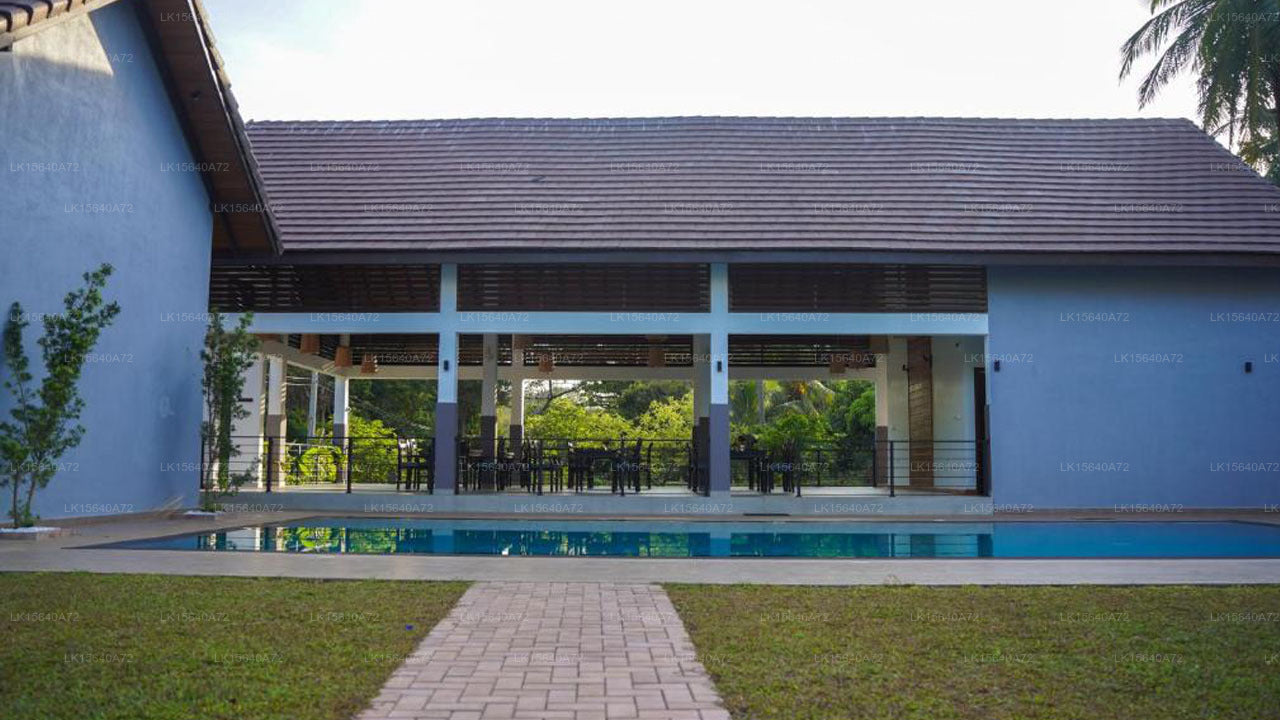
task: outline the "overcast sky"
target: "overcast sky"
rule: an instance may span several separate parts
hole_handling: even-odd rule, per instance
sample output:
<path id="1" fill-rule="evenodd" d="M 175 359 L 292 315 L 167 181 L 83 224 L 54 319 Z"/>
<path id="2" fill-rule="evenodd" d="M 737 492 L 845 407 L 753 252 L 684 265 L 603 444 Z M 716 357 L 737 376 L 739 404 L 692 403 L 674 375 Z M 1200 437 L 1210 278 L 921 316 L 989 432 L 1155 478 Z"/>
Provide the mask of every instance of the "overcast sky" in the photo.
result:
<path id="1" fill-rule="evenodd" d="M 1119 44 L 1147 18 L 1146 0 L 922 0 L 909 3 L 860 0 L 651 0 L 639 3 L 576 0 L 204 0 L 245 119 L 382 119 L 508 116 L 823 115 L 851 116 L 1196 117 L 1193 80 L 1184 76 L 1152 106 L 1139 111 L 1133 79 L 1118 83 Z"/>

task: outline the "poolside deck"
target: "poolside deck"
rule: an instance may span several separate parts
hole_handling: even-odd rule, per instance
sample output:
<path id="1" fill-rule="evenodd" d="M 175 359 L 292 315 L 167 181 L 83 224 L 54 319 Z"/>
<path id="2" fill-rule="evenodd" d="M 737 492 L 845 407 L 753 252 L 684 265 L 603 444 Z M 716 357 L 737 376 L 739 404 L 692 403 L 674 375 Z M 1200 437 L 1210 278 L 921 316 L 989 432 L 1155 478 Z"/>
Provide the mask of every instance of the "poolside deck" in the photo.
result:
<path id="1" fill-rule="evenodd" d="M 918 584 L 935 585 L 996 584 L 1029 585 L 1070 584 L 1126 585 L 1149 584 L 1280 584 L 1280 559 L 922 559 L 786 559 L 722 558 L 672 559 L 566 557 L 506 557 L 426 555 L 351 555 L 268 553 L 227 553 L 87 548 L 102 543 L 288 521 L 325 513 L 272 510 L 230 513 L 214 519 L 123 517 L 72 526 L 74 534 L 33 543 L 0 543 L 0 571 L 71 571 L 326 578 L 369 578 L 552 582 L 626 582 L 752 583 L 807 585 Z M 1280 524 L 1280 513 L 1187 512 L 1178 514 L 1177 520 L 1231 520 Z M 988 522 L 1101 519 L 1096 513 L 1029 513 L 1013 518 L 994 516 Z M 1168 514 L 1125 514 L 1124 520 L 1170 521 Z M 954 516 L 931 516 L 931 520 L 965 520 Z M 379 515 L 345 511 L 333 515 Z"/>
<path id="2" fill-rule="evenodd" d="M 989 498 L 981 496 L 912 491 L 900 487 L 892 498 L 886 489 L 862 487 L 823 487 L 805 488 L 801 497 L 780 493 L 764 495 L 742 488 L 708 497 L 691 493 L 682 487 L 662 487 L 624 496 L 610 493 L 607 488 L 595 491 L 536 495 L 525 492 L 455 494 L 396 492 L 394 486 L 363 485 L 348 495 L 340 484 L 326 487 L 288 486 L 283 490 L 242 490 L 229 503 L 300 511 L 353 512 L 433 512 L 472 514 L 520 514 L 639 516 L 695 515 L 700 516 L 785 515 L 794 516 L 907 516 L 922 515 L 991 516 L 993 508 Z"/>

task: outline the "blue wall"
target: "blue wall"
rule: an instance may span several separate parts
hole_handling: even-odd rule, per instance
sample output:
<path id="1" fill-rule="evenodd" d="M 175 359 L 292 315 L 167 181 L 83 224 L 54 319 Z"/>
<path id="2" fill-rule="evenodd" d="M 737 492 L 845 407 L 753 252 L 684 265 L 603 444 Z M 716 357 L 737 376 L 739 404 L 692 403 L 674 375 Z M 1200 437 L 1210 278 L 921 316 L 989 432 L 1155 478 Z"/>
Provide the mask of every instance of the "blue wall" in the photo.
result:
<path id="1" fill-rule="evenodd" d="M 1105 508 L 1134 504 L 1179 506 L 1260 508 L 1280 501 L 1280 272 L 1259 268 L 994 268 L 990 270 L 988 373 L 991 403 L 993 502 L 1033 505 L 1035 509 L 1078 507 Z M 991 372 L 992 359 L 1001 359 L 1001 371 Z M 1253 373 L 1243 372 L 1245 361 L 1253 361 Z"/>
<path id="2" fill-rule="evenodd" d="M 104 335 L 81 381 L 87 433 L 80 447 L 63 458 L 64 469 L 38 497 L 35 511 L 45 518 L 149 510 L 173 503 L 191 504 L 197 482 L 200 413 L 199 358 L 208 286 L 211 223 L 207 196 L 199 175 L 188 166 L 193 160 L 138 22 L 132 0 L 126 0 L 22 40 L 0 58 L 0 195 L 6 202 L 0 228 L 0 304 L 22 301 L 28 313 L 58 312 L 64 293 L 80 284 L 80 274 L 104 261 L 116 266 L 106 294 L 120 304 L 122 313 Z M 42 366 L 34 340 L 41 330 L 38 316 L 28 329 L 29 353 L 36 368 Z M 0 397 L 0 412 L 8 416 L 8 397 Z"/>

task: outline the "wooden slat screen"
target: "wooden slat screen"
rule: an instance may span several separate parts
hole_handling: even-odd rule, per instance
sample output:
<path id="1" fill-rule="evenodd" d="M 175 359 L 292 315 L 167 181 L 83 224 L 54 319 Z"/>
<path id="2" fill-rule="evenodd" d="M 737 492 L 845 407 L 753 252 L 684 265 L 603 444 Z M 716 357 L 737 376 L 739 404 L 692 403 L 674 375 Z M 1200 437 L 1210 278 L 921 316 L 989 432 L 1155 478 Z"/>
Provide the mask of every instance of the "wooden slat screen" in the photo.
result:
<path id="1" fill-rule="evenodd" d="M 738 312 L 987 312 L 986 272 L 983 267 L 930 265 L 768 264 L 730 264 L 730 310 Z"/>
<path id="2" fill-rule="evenodd" d="M 551 311 L 630 311 L 705 312 L 709 310 L 709 269 L 703 264 L 583 264 L 464 264 L 459 266 L 459 309 L 471 311 L 496 310 Z"/>
<path id="3" fill-rule="evenodd" d="M 692 365 L 692 337 L 688 335 L 676 335 L 649 338 L 637 335 L 556 335 L 552 336 L 532 336 L 524 357 L 526 367 L 537 367 L 540 356 L 550 353 L 555 365 L 561 367 L 595 367 L 606 366 L 643 367 L 648 364 L 650 348 L 658 347 L 662 348 L 666 367 L 688 367 Z"/>
<path id="4" fill-rule="evenodd" d="M 210 309 L 232 312 L 254 311 L 267 312 L 432 312 L 439 310 L 439 265 L 339 265 L 317 264 L 289 265 L 214 265 L 211 272 Z"/>
<path id="5" fill-rule="evenodd" d="M 729 339 L 730 366 L 791 367 L 829 367 L 833 355 L 845 362 L 848 367 L 874 367 L 875 359 L 870 349 L 870 337 L 864 336 L 818 335 L 814 336 L 760 335 L 731 335 Z"/>

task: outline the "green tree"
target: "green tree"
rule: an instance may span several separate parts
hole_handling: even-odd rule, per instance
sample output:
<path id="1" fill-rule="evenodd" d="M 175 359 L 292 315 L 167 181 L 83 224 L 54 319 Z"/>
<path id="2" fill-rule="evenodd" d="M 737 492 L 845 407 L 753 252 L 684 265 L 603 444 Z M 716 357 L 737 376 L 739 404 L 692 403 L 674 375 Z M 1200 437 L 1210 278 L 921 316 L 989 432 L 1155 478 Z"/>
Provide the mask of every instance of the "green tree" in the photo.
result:
<path id="1" fill-rule="evenodd" d="M 831 439 L 831 431 L 823 417 L 815 414 L 809 414 L 793 409 L 760 429 L 760 439 L 763 446 L 770 451 L 779 452 L 789 448 L 799 448 L 810 442 L 819 442 Z"/>
<path id="2" fill-rule="evenodd" d="M 851 380 L 832 383 L 834 396 L 825 414 L 826 423 L 835 435 L 849 439 L 859 444 L 869 443 L 873 438 L 876 421 L 875 396 L 875 384 L 864 380 Z"/>
<path id="3" fill-rule="evenodd" d="M 104 263 L 97 270 L 83 274 L 84 287 L 70 292 L 64 297 L 64 312 L 43 316 L 44 334 L 37 342 L 41 349 L 45 373 L 37 390 L 34 386 L 23 337 L 28 321 L 20 302 L 12 303 L 3 334 L 3 354 L 10 373 L 3 385 L 15 400 L 10 412 L 12 420 L 0 422 L 0 479 L 12 488 L 10 514 L 14 527 L 34 524 L 31 508 L 36 490 L 44 488 L 57 472 L 59 458 L 80 443 L 85 430 L 78 422 L 84 403 L 78 392 L 78 384 L 87 356 L 96 344 L 102 331 L 111 324 L 120 311 L 118 304 L 104 302 L 102 291 L 114 268 Z"/>
<path id="4" fill-rule="evenodd" d="M 807 415 L 821 415 L 831 404 L 835 393 L 823 381 L 797 381 L 781 383 L 781 389 L 771 404 L 768 417 L 774 418 L 796 413 Z"/>
<path id="5" fill-rule="evenodd" d="M 385 425 L 404 437 L 431 437 L 434 433 L 435 411 L 437 388 L 436 381 L 420 380 L 378 380 L 374 381 L 354 381 L 350 385 L 352 407 L 365 417 L 380 420 Z"/>
<path id="6" fill-rule="evenodd" d="M 1139 85 L 1139 106 L 1146 107 L 1172 79 L 1189 70 L 1195 72 L 1201 125 L 1214 136 L 1227 135 L 1229 144 L 1247 149 L 1256 168 L 1267 174 L 1276 163 L 1274 139 L 1280 113 L 1280 4 L 1275 0 L 1149 0 L 1152 17 L 1122 45 L 1121 79 L 1127 77 L 1141 58 L 1152 55 L 1159 56 Z"/>
<path id="7" fill-rule="evenodd" d="M 338 478 L 338 467 L 345 467 L 345 454 L 339 446 L 322 443 L 311 444 L 292 465 L 286 479 L 291 484 L 336 482 Z"/>
<path id="8" fill-rule="evenodd" d="M 203 366 L 202 388 L 205 407 L 205 420 L 202 424 L 201 437 L 204 452 L 201 506 L 205 509 L 214 509 L 216 495 L 224 494 L 251 478 L 256 468 L 250 468 L 240 473 L 232 473 L 232 461 L 240 452 L 231 438 L 234 421 L 246 417 L 250 412 L 240 404 L 247 371 L 253 366 L 259 342 L 248 330 L 253 316 L 249 313 L 242 315 L 234 328 L 224 329 L 222 315 L 216 311 L 211 314 L 201 355 Z"/>
<path id="9" fill-rule="evenodd" d="M 613 439 L 635 436 L 635 428 L 621 416 L 596 408 L 584 407 L 567 398 L 554 399 L 544 413 L 526 418 L 525 435 L 532 439 Z"/>
<path id="10" fill-rule="evenodd" d="M 660 439 L 687 440 L 692 436 L 693 422 L 693 400 L 691 392 L 680 396 L 672 396 L 652 401 L 646 411 L 635 420 L 636 431 L 640 437 L 647 439 Z"/>
<path id="11" fill-rule="evenodd" d="M 368 419 L 352 411 L 348 417 L 348 436 L 350 440 L 352 477 L 352 483 L 376 483 L 393 482 L 399 459 L 397 449 L 398 437 L 395 431 L 376 419 Z M 325 442 L 325 438 L 332 438 L 332 420 L 317 428 L 318 438 L 312 439 L 311 443 L 292 464 L 287 479 L 289 483 L 337 482 L 339 468 L 347 467 L 346 440 L 340 445 L 332 445 Z"/>
<path id="12" fill-rule="evenodd" d="M 618 414 L 633 422 L 652 409 L 654 403 L 666 403 L 670 401 L 679 401 L 684 398 L 688 400 L 687 404 L 692 414 L 692 398 L 691 385 L 684 381 L 637 381 L 628 383 L 619 392 L 616 405 Z"/>
<path id="13" fill-rule="evenodd" d="M 349 417 L 349 436 L 353 438 L 351 447 L 352 461 L 352 481 L 379 483 L 393 482 L 398 463 L 397 434 L 377 419 L 368 419 L 353 413 Z"/>

